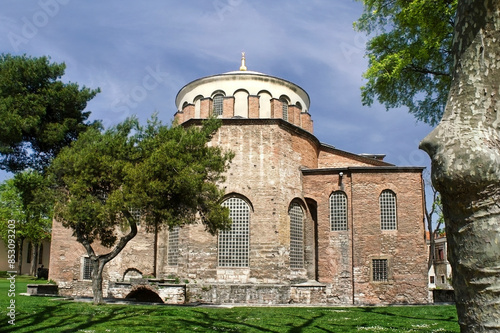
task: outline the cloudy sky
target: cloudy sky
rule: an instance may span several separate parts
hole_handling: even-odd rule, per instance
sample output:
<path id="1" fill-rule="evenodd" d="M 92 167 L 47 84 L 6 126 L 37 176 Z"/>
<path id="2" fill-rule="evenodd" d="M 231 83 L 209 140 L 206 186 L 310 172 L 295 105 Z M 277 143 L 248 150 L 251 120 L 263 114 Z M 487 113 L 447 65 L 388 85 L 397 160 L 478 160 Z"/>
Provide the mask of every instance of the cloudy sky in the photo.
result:
<path id="1" fill-rule="evenodd" d="M 362 75 L 368 65 L 364 55 L 365 35 L 353 31 L 352 24 L 362 13 L 362 4 L 353 0 L 277 0 L 273 1 L 253 0 L 150 0 L 138 1 L 124 0 L 88 1 L 66 0 L 2 0 L 0 15 L 0 52 L 36 56 L 49 55 L 54 62 L 65 62 L 67 67 L 63 82 L 71 81 L 90 88 L 100 87 L 102 91 L 89 103 L 87 110 L 92 111 L 92 119 L 101 119 L 106 126 L 112 125 L 135 113 L 143 121 L 156 111 L 165 122 L 169 122 L 176 111 L 175 96 L 184 85 L 197 78 L 237 70 L 240 65 L 241 52 L 245 50 L 247 69 L 279 77 L 296 83 L 309 93 L 311 100 L 310 112 L 314 123 L 314 132 L 320 141 L 354 153 L 368 153 L 387 154 L 386 161 L 399 165 L 429 166 L 430 162 L 426 154 L 418 149 L 418 143 L 432 129 L 427 125 L 418 122 L 403 109 L 386 111 L 381 105 L 363 106 L 360 101 L 360 88 L 364 82 Z"/>

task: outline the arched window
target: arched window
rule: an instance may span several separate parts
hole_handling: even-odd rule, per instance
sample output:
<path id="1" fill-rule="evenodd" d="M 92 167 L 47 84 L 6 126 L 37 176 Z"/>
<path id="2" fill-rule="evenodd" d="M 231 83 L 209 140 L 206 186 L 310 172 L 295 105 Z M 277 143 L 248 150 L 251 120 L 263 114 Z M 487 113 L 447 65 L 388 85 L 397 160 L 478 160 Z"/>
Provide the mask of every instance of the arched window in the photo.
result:
<path id="1" fill-rule="evenodd" d="M 331 231 L 342 231 L 347 230 L 347 197 L 345 193 L 341 191 L 337 191 L 332 193 L 330 197 L 330 221 Z"/>
<path id="2" fill-rule="evenodd" d="M 289 102 L 287 98 L 285 96 L 279 97 L 282 104 L 282 119 L 288 121 L 288 106 Z"/>
<path id="3" fill-rule="evenodd" d="M 236 197 L 232 197 L 224 201 L 222 205 L 229 208 L 230 212 L 230 217 L 232 221 L 231 229 L 227 231 L 220 231 L 219 234 L 218 259 L 218 265 L 224 267 L 249 267 L 249 232 L 250 212 L 249 205 L 242 199 Z"/>
<path id="4" fill-rule="evenodd" d="M 296 203 L 292 203 L 291 207 L 289 211 L 290 223 L 290 267 L 296 269 L 303 268 L 304 264 L 303 235 L 303 224 L 304 214 L 302 209 L 300 205 Z"/>
<path id="5" fill-rule="evenodd" d="M 380 209 L 380 216 L 381 230 L 397 230 L 397 224 L 396 201 L 396 196 L 394 192 L 390 190 L 384 190 L 380 195 L 379 199 Z"/>
<path id="6" fill-rule="evenodd" d="M 214 116 L 222 116 L 223 114 L 223 100 L 224 96 L 221 94 L 215 94 L 217 95 L 213 96 L 213 112 Z"/>
<path id="7" fill-rule="evenodd" d="M 173 228 L 169 230 L 168 239 L 167 263 L 170 266 L 174 266 L 178 265 L 179 240 L 179 226 L 174 226 Z"/>

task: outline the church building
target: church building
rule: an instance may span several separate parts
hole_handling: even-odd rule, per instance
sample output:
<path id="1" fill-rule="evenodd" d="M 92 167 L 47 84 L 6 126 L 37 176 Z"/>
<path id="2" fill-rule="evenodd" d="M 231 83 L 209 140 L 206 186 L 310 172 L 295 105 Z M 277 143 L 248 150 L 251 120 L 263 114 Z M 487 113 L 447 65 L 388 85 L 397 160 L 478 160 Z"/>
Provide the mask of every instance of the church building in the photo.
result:
<path id="1" fill-rule="evenodd" d="M 427 251 L 424 228 L 422 167 L 399 167 L 384 161 L 384 155 L 356 154 L 338 149 L 333 145 L 322 143 L 313 134 L 309 95 L 299 86 L 286 80 L 246 69 L 244 55 L 240 70 L 201 78 L 187 84 L 177 94 L 175 120 L 182 126 L 194 126 L 212 115 L 222 119 L 222 125 L 210 143 L 233 151 L 235 155 L 222 185 L 227 195 L 221 205 L 229 207 L 232 227 L 213 236 L 196 224 L 159 232 L 156 236 L 139 227 L 139 233 L 104 270 L 104 297 L 125 297 L 138 288 L 150 289 L 167 303 L 208 303 L 361 305 L 372 304 L 428 304 Z M 49 278 L 58 283 L 60 295 L 91 296 L 90 263 L 85 250 L 71 235 L 71 231 L 55 221 L 53 227 Z"/>

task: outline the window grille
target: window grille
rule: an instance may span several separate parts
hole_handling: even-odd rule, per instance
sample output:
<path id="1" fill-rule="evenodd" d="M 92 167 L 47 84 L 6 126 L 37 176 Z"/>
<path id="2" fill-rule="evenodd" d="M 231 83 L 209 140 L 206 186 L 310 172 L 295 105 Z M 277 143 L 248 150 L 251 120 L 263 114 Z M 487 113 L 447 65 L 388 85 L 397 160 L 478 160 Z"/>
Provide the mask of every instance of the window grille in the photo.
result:
<path id="1" fill-rule="evenodd" d="M 285 99 L 281 100 L 282 104 L 282 118 L 287 121 L 288 121 L 288 103 Z"/>
<path id="2" fill-rule="evenodd" d="M 93 269 L 91 259 L 88 257 L 84 257 L 83 260 L 83 277 L 82 275 L 83 280 L 91 280 L 92 278 L 92 273 Z"/>
<path id="3" fill-rule="evenodd" d="M 222 205 L 229 208 L 230 212 L 229 215 L 232 221 L 231 229 L 227 231 L 220 231 L 219 236 L 218 261 L 219 266 L 228 267 L 248 267 L 249 263 L 249 227 L 250 213 L 248 204 L 243 200 L 239 198 L 230 198 L 223 202 Z"/>
<path id="4" fill-rule="evenodd" d="M 289 212 L 290 220 L 290 267 L 298 269 L 303 267 L 304 263 L 303 242 L 303 213 L 302 209 L 299 204 L 293 203 Z"/>
<path id="5" fill-rule="evenodd" d="M 372 259 L 372 280 L 375 281 L 388 281 L 388 274 L 387 259 Z"/>
<path id="6" fill-rule="evenodd" d="M 142 215 L 141 210 L 134 207 L 129 207 L 129 211 L 132 216 L 137 224 L 139 224 Z"/>
<path id="7" fill-rule="evenodd" d="M 176 226 L 169 231 L 168 238 L 168 243 L 167 264 L 170 266 L 175 266 L 178 264 L 179 244 L 179 228 L 180 227 Z"/>
<path id="8" fill-rule="evenodd" d="M 334 192 L 330 197 L 330 217 L 331 231 L 342 231 L 347 230 L 347 198 L 344 192 Z"/>
<path id="9" fill-rule="evenodd" d="M 223 114 L 223 95 L 215 95 L 213 99 L 214 115 L 215 116 L 222 116 Z"/>
<path id="10" fill-rule="evenodd" d="M 379 200 L 380 205 L 381 227 L 382 230 L 397 230 L 396 205 L 396 196 L 391 190 L 386 190 L 381 193 Z"/>

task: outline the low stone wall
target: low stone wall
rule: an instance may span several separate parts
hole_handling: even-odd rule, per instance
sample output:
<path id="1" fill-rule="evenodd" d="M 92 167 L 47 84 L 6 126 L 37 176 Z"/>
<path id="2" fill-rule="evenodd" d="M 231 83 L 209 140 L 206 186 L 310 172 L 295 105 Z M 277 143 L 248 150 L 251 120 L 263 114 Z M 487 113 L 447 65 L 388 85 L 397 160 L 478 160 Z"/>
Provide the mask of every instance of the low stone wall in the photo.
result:
<path id="1" fill-rule="evenodd" d="M 183 284 L 174 284 L 167 280 L 137 279 L 131 279 L 131 282 L 109 282 L 108 289 L 108 297 L 113 298 L 124 299 L 134 290 L 141 287 L 146 288 L 154 292 L 167 304 L 184 304 L 186 301 L 185 294 L 186 296 L 186 286 Z"/>
<path id="2" fill-rule="evenodd" d="M 314 281 L 290 286 L 290 298 L 293 303 L 308 304 L 326 304 L 327 302 L 326 285 Z"/>
<path id="3" fill-rule="evenodd" d="M 29 295 L 50 296 L 54 296 L 58 295 L 58 286 L 53 284 L 28 284 L 27 287 L 27 294 Z"/>

